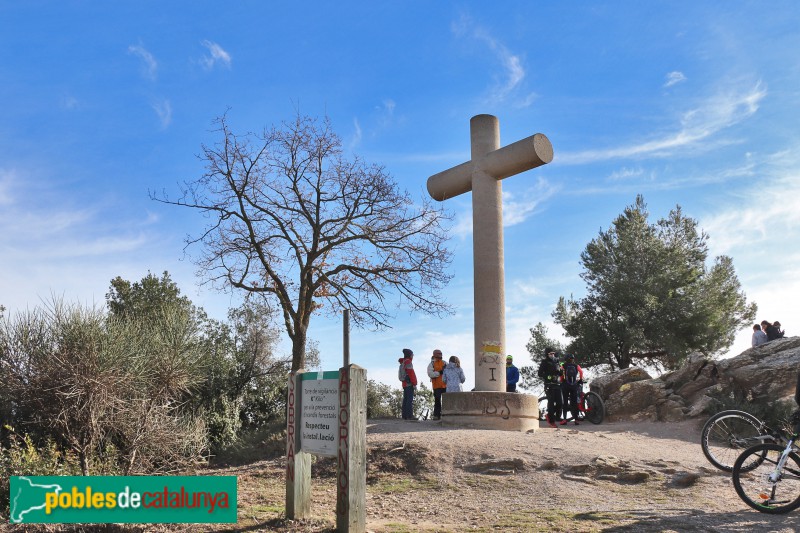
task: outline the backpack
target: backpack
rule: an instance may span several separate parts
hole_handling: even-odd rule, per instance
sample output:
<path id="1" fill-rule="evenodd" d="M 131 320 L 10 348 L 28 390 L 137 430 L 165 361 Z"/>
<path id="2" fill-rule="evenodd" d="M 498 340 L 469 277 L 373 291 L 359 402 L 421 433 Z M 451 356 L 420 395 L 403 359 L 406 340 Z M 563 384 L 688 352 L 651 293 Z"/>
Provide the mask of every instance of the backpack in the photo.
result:
<path id="1" fill-rule="evenodd" d="M 564 383 L 569 385 L 573 385 L 577 384 L 578 380 L 578 368 L 577 364 L 573 363 L 566 363 L 563 365 L 564 373 Z"/>
<path id="2" fill-rule="evenodd" d="M 400 365 L 398 371 L 398 378 L 401 382 L 405 382 L 407 378 L 407 374 L 405 366 L 405 362 L 404 360 L 399 363 L 401 364 Z"/>

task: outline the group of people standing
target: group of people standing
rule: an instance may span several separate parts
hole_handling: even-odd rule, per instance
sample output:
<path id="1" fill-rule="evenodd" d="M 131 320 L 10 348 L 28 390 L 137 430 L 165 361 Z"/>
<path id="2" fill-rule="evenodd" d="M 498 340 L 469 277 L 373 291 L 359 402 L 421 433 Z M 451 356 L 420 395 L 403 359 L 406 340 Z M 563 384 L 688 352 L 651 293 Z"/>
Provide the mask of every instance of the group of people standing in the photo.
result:
<path id="1" fill-rule="evenodd" d="M 543 380 L 547 402 L 547 422 L 550 427 L 556 428 L 557 424 L 566 425 L 568 421 L 568 411 L 575 425 L 579 425 L 578 414 L 580 408 L 579 397 L 583 381 L 583 370 L 576 362 L 574 354 L 567 354 L 563 363 L 559 362 L 556 350 L 548 346 L 538 368 L 538 376 Z"/>
<path id="2" fill-rule="evenodd" d="M 441 417 L 441 407 L 442 395 L 446 392 L 462 392 L 462 385 L 465 381 L 465 376 L 458 357 L 452 355 L 445 364 L 441 350 L 435 348 L 427 369 L 427 374 L 430 379 L 434 397 L 434 408 L 432 419 L 438 421 Z M 414 355 L 412 349 L 404 348 L 403 357 L 399 359 L 400 366 L 399 377 L 403 387 L 402 419 L 407 420 L 415 420 L 413 413 L 413 404 L 415 391 L 417 384 L 417 378 L 413 368 L 413 359 Z"/>
<path id="3" fill-rule="evenodd" d="M 751 344 L 753 348 L 779 338 L 783 338 L 785 333 L 781 328 L 780 322 L 776 321 L 772 323 L 764 320 L 759 324 L 755 324 L 753 327 L 753 332 Z"/>

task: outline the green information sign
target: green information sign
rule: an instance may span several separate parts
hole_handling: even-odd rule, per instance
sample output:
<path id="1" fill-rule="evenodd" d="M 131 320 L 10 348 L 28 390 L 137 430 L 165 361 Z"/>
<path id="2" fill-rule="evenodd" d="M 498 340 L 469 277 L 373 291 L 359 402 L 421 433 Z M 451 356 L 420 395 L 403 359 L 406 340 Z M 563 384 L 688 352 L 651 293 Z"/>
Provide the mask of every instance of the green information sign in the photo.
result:
<path id="1" fill-rule="evenodd" d="M 237 519 L 237 478 L 233 476 L 13 476 L 10 480 L 10 523 L 235 523 Z"/>

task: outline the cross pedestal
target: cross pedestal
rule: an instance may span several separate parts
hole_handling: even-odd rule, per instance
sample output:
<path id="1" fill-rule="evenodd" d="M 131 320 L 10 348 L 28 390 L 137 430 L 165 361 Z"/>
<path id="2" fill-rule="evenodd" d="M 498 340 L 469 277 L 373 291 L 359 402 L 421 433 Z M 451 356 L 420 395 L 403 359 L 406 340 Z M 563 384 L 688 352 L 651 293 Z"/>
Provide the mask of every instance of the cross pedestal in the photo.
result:
<path id="1" fill-rule="evenodd" d="M 552 145 L 544 134 L 536 134 L 500 149 L 499 121 L 495 116 L 482 114 L 472 117 L 470 122 L 471 144 L 471 160 L 430 177 L 427 183 L 428 192 L 434 200 L 442 201 L 472 191 L 473 223 L 474 319 L 475 393 L 455 393 L 443 402 L 443 415 L 455 415 L 448 412 L 448 405 L 455 407 L 456 395 L 463 394 L 477 395 L 469 412 L 484 410 L 484 416 L 490 416 L 487 401 L 496 402 L 499 395 L 519 396 L 505 391 L 505 331 L 504 258 L 502 216 L 502 179 L 548 163 L 553 159 Z M 492 392 L 491 400 L 481 394 Z M 538 427 L 538 405 L 535 414 Z M 467 408 L 460 404 L 459 409 Z M 527 417 L 527 413 L 519 416 Z"/>

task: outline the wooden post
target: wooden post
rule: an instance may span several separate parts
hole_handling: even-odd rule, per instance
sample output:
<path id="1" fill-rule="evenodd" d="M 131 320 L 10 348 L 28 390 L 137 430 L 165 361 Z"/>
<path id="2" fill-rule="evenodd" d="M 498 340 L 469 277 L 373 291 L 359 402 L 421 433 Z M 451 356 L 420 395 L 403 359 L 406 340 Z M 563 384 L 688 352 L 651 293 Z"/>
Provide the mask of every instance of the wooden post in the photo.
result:
<path id="1" fill-rule="evenodd" d="M 349 325 L 349 321 L 350 313 L 348 308 L 343 311 L 343 367 L 348 367 L 350 363 L 350 351 L 349 332 L 350 328 Z"/>
<path id="2" fill-rule="evenodd" d="M 310 517 L 311 491 L 311 454 L 300 451 L 300 415 L 302 411 L 301 398 L 299 383 L 303 370 L 289 374 L 287 406 L 287 444 L 286 479 L 286 502 L 285 509 L 287 519 L 297 519 Z"/>
<path id="3" fill-rule="evenodd" d="M 364 533 L 366 526 L 366 370 L 356 365 L 349 365 L 340 369 L 339 397 L 337 483 L 337 533 Z"/>

